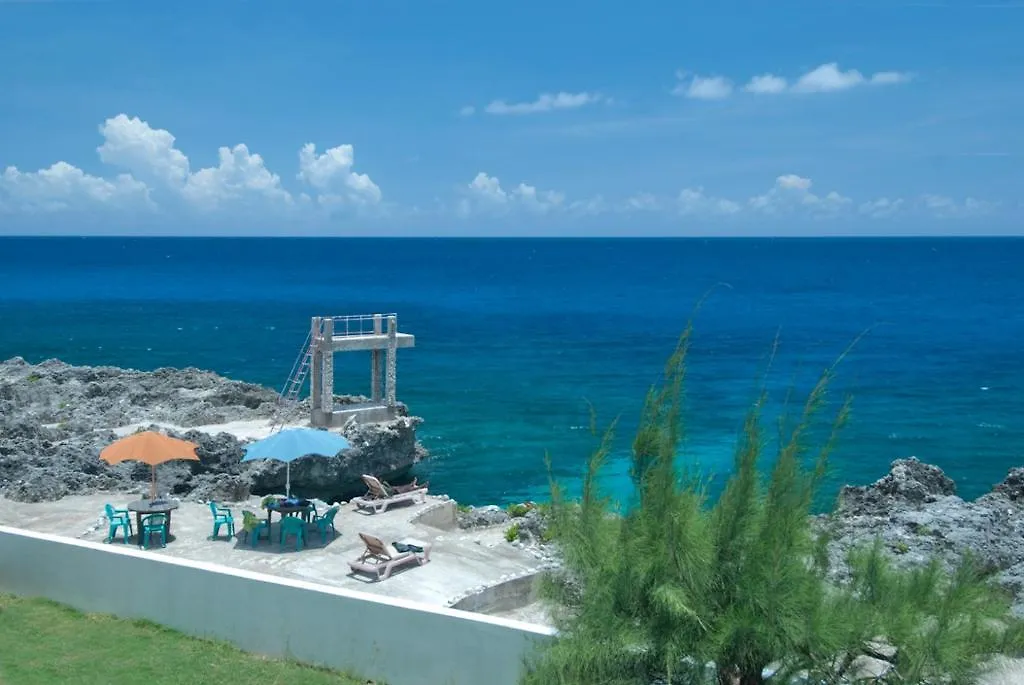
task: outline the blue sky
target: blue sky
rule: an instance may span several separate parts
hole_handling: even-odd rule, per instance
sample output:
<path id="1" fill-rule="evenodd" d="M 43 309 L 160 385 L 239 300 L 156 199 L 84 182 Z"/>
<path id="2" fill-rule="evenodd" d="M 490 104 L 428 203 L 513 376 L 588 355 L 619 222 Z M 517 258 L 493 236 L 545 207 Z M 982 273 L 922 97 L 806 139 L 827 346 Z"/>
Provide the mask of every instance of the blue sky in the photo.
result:
<path id="1" fill-rule="evenodd" d="M 399 235 L 733 235 L 1022 234 L 1024 224 L 1024 2 L 965 2 L 815 1 L 684 3 L 470 2 L 13 2 L 0 2 L 0 234 L 53 233 Z"/>

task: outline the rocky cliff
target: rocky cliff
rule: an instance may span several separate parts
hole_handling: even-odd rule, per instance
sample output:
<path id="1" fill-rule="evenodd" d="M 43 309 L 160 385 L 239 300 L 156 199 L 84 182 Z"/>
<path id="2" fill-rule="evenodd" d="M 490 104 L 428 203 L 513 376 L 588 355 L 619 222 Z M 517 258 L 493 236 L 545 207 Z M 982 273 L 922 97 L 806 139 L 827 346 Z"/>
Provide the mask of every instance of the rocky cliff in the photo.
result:
<path id="1" fill-rule="evenodd" d="M 200 462 L 172 462 L 158 467 L 160 489 L 182 497 L 234 499 L 250 493 L 283 492 L 286 466 L 277 462 L 241 462 L 244 441 L 227 432 L 210 431 L 209 426 L 237 421 L 269 420 L 277 409 L 277 392 L 262 386 L 235 381 L 198 369 L 160 369 L 148 372 L 110 367 L 75 367 L 53 359 L 34 365 L 15 357 L 0 364 L 0 495 L 20 501 L 54 500 L 69 494 L 84 494 L 99 491 L 141 491 L 147 487 L 149 467 L 131 462 L 112 467 L 99 460 L 99 450 L 116 439 L 115 429 L 128 426 L 157 424 L 170 427 L 167 434 L 197 442 Z M 342 431 L 354 447 L 332 458 L 304 458 L 291 464 L 292 487 L 305 496 L 336 500 L 364 490 L 358 476 L 367 472 L 395 478 L 427 455 L 416 440 L 415 429 L 423 421 L 400 408 L 398 417 L 386 423 L 351 424 Z M 285 418 L 293 422 L 308 416 L 308 406 L 299 403 Z M 360 399 L 341 396 L 339 404 Z"/>
<path id="2" fill-rule="evenodd" d="M 844 557 L 850 548 L 880 539 L 898 564 L 922 564 L 937 556 L 949 569 L 969 551 L 1015 598 L 1014 613 L 1024 617 L 1024 468 L 1012 469 L 1005 480 L 995 486 L 991 492 L 971 501 L 965 501 L 956 495 L 955 483 L 937 467 L 911 458 L 894 461 L 888 474 L 869 486 L 846 486 L 841 492 L 837 509 L 832 515 L 817 518 L 818 525 L 829 526 L 833 539 L 829 549 L 836 580 L 843 581 L 845 573 Z"/>

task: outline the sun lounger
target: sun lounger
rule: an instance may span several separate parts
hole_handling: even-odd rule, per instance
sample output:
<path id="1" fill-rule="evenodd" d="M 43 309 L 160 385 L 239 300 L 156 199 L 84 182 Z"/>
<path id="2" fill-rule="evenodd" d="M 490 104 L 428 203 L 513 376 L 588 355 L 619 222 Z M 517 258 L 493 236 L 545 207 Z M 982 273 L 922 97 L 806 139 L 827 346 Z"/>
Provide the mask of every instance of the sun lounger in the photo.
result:
<path id="1" fill-rule="evenodd" d="M 426 485 L 420 485 L 414 481 L 412 488 L 397 488 L 386 485 L 376 477 L 364 474 L 362 478 L 368 488 L 366 495 L 354 498 L 352 502 L 358 509 L 374 513 L 380 513 L 387 510 L 389 506 L 399 503 L 413 501 L 423 501 L 428 489 Z"/>
<path id="2" fill-rule="evenodd" d="M 410 540 L 405 543 L 421 548 L 423 552 L 409 551 L 399 552 L 393 545 L 385 544 L 380 538 L 364 533 L 358 533 L 365 545 L 365 549 L 361 556 L 354 561 L 348 562 L 352 572 L 361 572 L 376 576 L 376 580 L 383 580 L 388 578 L 396 567 L 414 563 L 421 565 L 428 562 L 431 548 L 429 544 L 414 540 Z"/>

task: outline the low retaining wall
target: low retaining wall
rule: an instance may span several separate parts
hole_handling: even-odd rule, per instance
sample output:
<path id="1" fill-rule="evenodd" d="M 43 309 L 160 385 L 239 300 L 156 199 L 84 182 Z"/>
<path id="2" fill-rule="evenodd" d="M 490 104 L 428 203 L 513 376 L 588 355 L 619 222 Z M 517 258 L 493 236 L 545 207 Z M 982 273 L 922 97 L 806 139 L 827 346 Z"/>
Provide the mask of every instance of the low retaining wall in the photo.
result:
<path id="1" fill-rule="evenodd" d="M 458 524 L 457 517 L 457 504 L 452 500 L 442 500 L 429 505 L 423 509 L 411 519 L 411 522 L 430 526 L 438 529 L 447 531 L 456 529 Z"/>
<path id="2" fill-rule="evenodd" d="M 539 594 L 539 587 L 541 580 L 541 572 L 534 571 L 514 577 L 463 596 L 449 606 L 454 609 L 487 614 L 515 610 L 537 601 Z"/>
<path id="3" fill-rule="evenodd" d="M 147 619 L 191 635 L 228 641 L 247 651 L 335 668 L 392 685 L 515 685 L 524 661 L 553 632 L 543 627 L 298 581 L 165 556 L 116 545 L 103 545 L 0 526 L 0 592 L 43 597 L 89 612 L 107 613 L 126 618 Z"/>

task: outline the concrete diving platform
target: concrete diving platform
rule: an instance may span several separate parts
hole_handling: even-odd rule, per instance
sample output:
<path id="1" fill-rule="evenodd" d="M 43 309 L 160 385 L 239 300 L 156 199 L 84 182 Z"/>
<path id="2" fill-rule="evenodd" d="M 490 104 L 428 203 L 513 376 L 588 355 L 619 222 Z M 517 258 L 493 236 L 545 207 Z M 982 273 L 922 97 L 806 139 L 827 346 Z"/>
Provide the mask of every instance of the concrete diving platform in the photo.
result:
<path id="1" fill-rule="evenodd" d="M 397 350 L 415 347 L 415 335 L 399 332 L 397 314 L 370 314 L 349 316 L 324 316 L 312 317 L 309 335 L 280 398 L 281 403 L 290 404 L 296 403 L 307 376 L 310 382 L 311 426 L 337 427 L 352 419 L 361 422 L 385 421 L 397 416 Z M 365 402 L 335 405 L 334 353 L 366 350 L 370 355 L 370 377 L 371 397 Z"/>
<path id="2" fill-rule="evenodd" d="M 387 334 L 374 334 L 333 335 L 328 344 L 334 352 L 357 351 L 387 350 L 392 341 Z M 395 349 L 406 348 L 411 348 L 415 346 L 415 335 L 396 332 L 394 342 Z"/>

